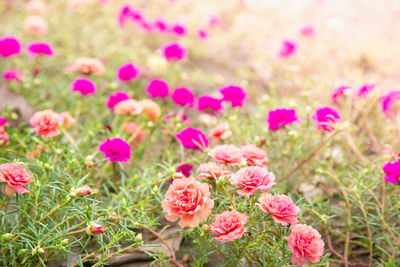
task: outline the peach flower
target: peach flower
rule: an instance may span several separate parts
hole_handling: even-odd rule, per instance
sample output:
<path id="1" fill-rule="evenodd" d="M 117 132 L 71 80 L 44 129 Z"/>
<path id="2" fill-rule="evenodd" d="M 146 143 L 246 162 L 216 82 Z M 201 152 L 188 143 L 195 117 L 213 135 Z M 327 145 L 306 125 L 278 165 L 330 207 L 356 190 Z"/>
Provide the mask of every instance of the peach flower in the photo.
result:
<path id="1" fill-rule="evenodd" d="M 214 201 L 210 199 L 209 184 L 201 183 L 190 176 L 189 178 L 177 179 L 173 181 L 168 190 L 162 203 L 163 212 L 167 220 L 172 222 L 177 221 L 180 217 L 179 226 L 183 228 L 188 227 L 192 228 L 196 227 L 200 224 L 200 220 L 206 219 L 209 215 L 214 205 Z"/>
<path id="2" fill-rule="evenodd" d="M 393 151 L 392 146 L 389 144 L 385 144 L 383 147 L 382 153 L 382 157 L 384 161 L 390 161 L 394 159 L 395 159 L 396 156 L 394 152 Z"/>
<path id="3" fill-rule="evenodd" d="M 161 115 L 161 109 L 159 105 L 155 102 L 152 100 L 148 99 L 144 99 L 144 100 L 139 101 L 139 105 L 142 109 L 142 114 L 146 114 L 150 120 L 154 121 L 155 120 Z"/>
<path id="4" fill-rule="evenodd" d="M 59 126 L 63 124 L 63 120 L 59 114 L 51 110 L 42 110 L 44 111 L 39 111 L 37 112 L 31 117 L 30 122 L 31 126 L 36 129 L 36 134 L 41 135 L 42 135 L 47 138 L 54 137 L 60 134 Z"/>
<path id="5" fill-rule="evenodd" d="M 125 122 L 123 126 L 123 128 L 124 132 L 125 132 L 133 138 L 132 145 L 135 147 L 143 141 L 146 137 L 146 133 L 142 130 L 140 126 L 133 122 Z"/>
<path id="6" fill-rule="evenodd" d="M 68 68 L 69 71 L 82 73 L 85 74 L 92 74 L 96 76 L 102 76 L 105 70 L 105 69 L 104 65 L 102 61 L 98 59 L 87 57 L 81 57 L 77 59 L 76 59 L 74 63 L 71 64 Z"/>
<path id="7" fill-rule="evenodd" d="M 247 221 L 247 215 L 239 213 L 239 212 L 235 210 L 233 211 L 226 211 L 220 214 L 216 215 L 215 221 L 210 225 L 210 232 L 217 235 L 215 238 L 216 241 L 223 242 L 232 241 L 236 239 L 240 239 L 248 229 L 244 225 Z"/>
<path id="8" fill-rule="evenodd" d="M 208 179 L 223 179 L 230 175 L 231 175 L 231 171 L 224 165 L 212 162 L 208 162 L 200 165 L 199 170 L 200 174 L 197 177 L 197 179 L 207 178 Z"/>
<path id="9" fill-rule="evenodd" d="M 26 5 L 26 12 L 29 14 L 42 14 L 46 13 L 46 8 L 47 10 L 46 4 L 41 0 L 30 0 Z"/>
<path id="10" fill-rule="evenodd" d="M 299 267 L 304 265 L 308 261 L 312 263 L 316 263 L 320 261 L 324 251 L 324 243 L 322 239 L 320 234 L 313 227 L 303 224 L 297 224 L 291 226 L 291 230 L 290 234 L 287 238 L 288 244 L 292 252 L 291 263 L 296 265 Z"/>
<path id="11" fill-rule="evenodd" d="M 7 146 L 9 143 L 9 137 L 4 127 L 2 126 L 0 126 L 0 147 L 3 146 Z"/>
<path id="12" fill-rule="evenodd" d="M 31 192 L 25 188 L 26 185 L 33 182 L 33 178 L 30 172 L 24 168 L 21 164 L 15 163 L 6 163 L 0 165 L 0 182 L 6 182 L 7 184 L 5 188 L 5 195 L 11 195 L 16 193 L 21 194 Z"/>
<path id="13" fill-rule="evenodd" d="M 295 224 L 298 222 L 297 218 L 300 213 L 300 208 L 295 205 L 292 200 L 289 196 L 276 194 L 277 195 L 272 195 L 267 193 L 263 193 L 259 198 L 257 204 L 261 210 L 265 213 L 273 215 L 273 218 L 276 223 L 280 223 L 282 225 Z"/>
<path id="14" fill-rule="evenodd" d="M 210 130 L 209 133 L 208 138 L 209 136 L 212 140 L 213 144 L 215 144 L 217 143 L 219 139 L 224 140 L 228 139 L 231 135 L 232 137 L 232 133 L 231 131 L 228 123 L 220 123 L 215 127 Z"/>
<path id="15" fill-rule="evenodd" d="M 275 177 L 273 173 L 268 171 L 268 169 L 264 167 L 255 166 L 246 167 L 241 169 L 232 175 L 230 179 L 230 182 L 241 189 L 237 191 L 238 194 L 243 195 L 249 196 L 254 194 L 258 190 L 262 191 L 266 191 L 270 190 L 275 183 Z"/>
<path id="16" fill-rule="evenodd" d="M 247 146 L 242 146 L 240 149 L 243 155 L 243 156 L 246 160 L 248 165 L 261 166 L 267 167 L 269 162 L 267 155 L 267 153 L 263 150 L 253 145 L 245 145 Z"/>
<path id="17" fill-rule="evenodd" d="M 133 99 L 128 99 L 118 103 L 114 108 L 114 114 L 119 115 L 138 115 L 142 113 L 142 108 L 139 103 L 139 102 Z"/>
<path id="18" fill-rule="evenodd" d="M 63 122 L 62 125 L 67 129 L 71 127 L 72 127 L 72 125 L 76 123 L 76 121 L 69 112 L 63 112 L 59 114 Z"/>
<path id="19" fill-rule="evenodd" d="M 231 165 L 236 165 L 240 163 L 242 159 L 242 153 L 239 148 L 233 145 L 220 145 L 215 147 L 210 151 L 208 155 L 214 160 L 218 162 L 222 162 Z"/>
<path id="20" fill-rule="evenodd" d="M 40 36 L 38 35 L 43 35 L 47 34 L 49 30 L 48 28 L 48 24 L 46 20 L 39 16 L 33 15 L 35 16 L 30 16 L 27 18 L 25 20 L 23 24 L 24 31 L 28 34 L 35 35 Z"/>

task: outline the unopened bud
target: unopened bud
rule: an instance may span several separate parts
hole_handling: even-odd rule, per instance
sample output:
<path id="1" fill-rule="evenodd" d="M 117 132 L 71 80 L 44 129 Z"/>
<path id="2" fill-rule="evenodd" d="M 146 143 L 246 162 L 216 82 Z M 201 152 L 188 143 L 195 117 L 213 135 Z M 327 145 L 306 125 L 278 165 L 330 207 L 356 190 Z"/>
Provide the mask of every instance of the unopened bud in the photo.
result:
<path id="1" fill-rule="evenodd" d="M 141 233 L 138 233 L 135 238 L 135 241 L 140 243 L 141 242 L 143 241 L 143 238 Z"/>
<path id="2" fill-rule="evenodd" d="M 69 243 L 69 239 L 63 239 L 61 242 L 61 246 L 67 246 Z"/>
<path id="3" fill-rule="evenodd" d="M 209 225 L 205 224 L 202 225 L 202 229 L 204 232 L 208 232 L 210 228 Z"/>
<path id="4" fill-rule="evenodd" d="M 45 250 L 44 252 L 44 249 L 39 246 L 38 246 L 32 250 L 32 254 L 33 256 L 37 255 L 41 255 L 44 254 Z"/>
<path id="5" fill-rule="evenodd" d="M 90 235 L 95 234 L 102 234 L 104 233 L 103 226 L 100 224 L 90 224 L 86 229 L 86 233 Z"/>
<path id="6" fill-rule="evenodd" d="M 75 189 L 75 195 L 79 197 L 88 196 L 86 195 L 91 195 L 93 192 L 91 188 L 89 186 L 85 185 L 85 186 Z"/>
<path id="7" fill-rule="evenodd" d="M 6 242 L 10 241 L 13 237 L 14 235 L 10 233 L 6 233 L 2 235 L 1 238 L 2 241 Z"/>

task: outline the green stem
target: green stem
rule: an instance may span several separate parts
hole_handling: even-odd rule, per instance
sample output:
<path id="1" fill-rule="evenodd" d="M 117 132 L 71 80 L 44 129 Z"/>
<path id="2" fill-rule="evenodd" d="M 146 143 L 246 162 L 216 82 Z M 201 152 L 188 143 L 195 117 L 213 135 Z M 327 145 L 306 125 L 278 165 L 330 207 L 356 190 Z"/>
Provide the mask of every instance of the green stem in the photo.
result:
<path id="1" fill-rule="evenodd" d="M 226 188 L 224 183 L 223 182 L 222 186 L 221 186 L 223 190 L 227 196 L 229 200 L 229 201 L 233 207 L 235 209 L 236 209 L 235 202 L 234 202 L 232 197 L 228 190 Z"/>
<path id="2" fill-rule="evenodd" d="M 5 196 L 0 206 L 0 211 L 1 211 L 8 199 L 8 196 Z"/>
<path id="3" fill-rule="evenodd" d="M 250 227 L 251 227 L 252 217 L 251 217 L 254 206 L 255 199 L 255 195 L 253 194 L 251 197 L 251 201 L 249 213 L 248 218 L 249 216 L 248 227 L 249 231 L 251 230 Z"/>
<path id="4" fill-rule="evenodd" d="M 52 215 L 58 211 L 63 207 L 67 205 L 72 199 L 71 197 L 68 197 L 66 201 L 65 202 L 61 204 L 57 207 L 52 210 L 38 221 L 39 222 L 41 223 L 42 222 L 47 218 Z"/>

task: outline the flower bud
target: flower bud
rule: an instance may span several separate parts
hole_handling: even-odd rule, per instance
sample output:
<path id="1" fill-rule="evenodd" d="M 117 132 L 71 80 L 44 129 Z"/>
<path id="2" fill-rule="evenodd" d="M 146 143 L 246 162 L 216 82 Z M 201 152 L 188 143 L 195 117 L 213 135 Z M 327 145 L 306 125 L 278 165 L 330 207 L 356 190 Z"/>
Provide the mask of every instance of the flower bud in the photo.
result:
<path id="1" fill-rule="evenodd" d="M 14 235 L 10 233 L 6 233 L 2 235 L 1 238 L 2 241 L 6 242 L 10 241 L 13 237 Z"/>
<path id="2" fill-rule="evenodd" d="M 89 186 L 85 185 L 85 186 L 77 188 L 76 190 L 75 188 L 75 195 L 79 197 L 88 196 L 86 195 L 91 195 L 93 192 L 91 188 Z"/>
<path id="3" fill-rule="evenodd" d="M 205 224 L 202 225 L 202 229 L 204 232 L 208 232 L 210 228 L 209 225 Z"/>
<path id="4" fill-rule="evenodd" d="M 135 238 L 135 241 L 140 243 L 141 242 L 143 241 L 143 238 L 141 233 L 138 233 Z"/>
<path id="5" fill-rule="evenodd" d="M 40 255 L 44 254 L 45 250 L 44 252 L 44 249 L 39 246 L 35 247 L 32 251 L 32 255 L 34 256 L 36 255 Z"/>
<path id="6" fill-rule="evenodd" d="M 69 243 L 69 239 L 63 239 L 61 242 L 61 246 L 65 246 L 64 247 L 68 245 Z"/>
<path id="7" fill-rule="evenodd" d="M 17 254 L 18 256 L 22 256 L 27 253 L 27 249 L 22 249 L 20 250 L 19 250 Z"/>
<path id="8" fill-rule="evenodd" d="M 104 233 L 103 228 L 104 227 L 100 224 L 98 224 L 92 223 L 94 224 L 90 224 L 86 229 L 86 233 L 90 235 L 95 234 L 102 234 Z"/>

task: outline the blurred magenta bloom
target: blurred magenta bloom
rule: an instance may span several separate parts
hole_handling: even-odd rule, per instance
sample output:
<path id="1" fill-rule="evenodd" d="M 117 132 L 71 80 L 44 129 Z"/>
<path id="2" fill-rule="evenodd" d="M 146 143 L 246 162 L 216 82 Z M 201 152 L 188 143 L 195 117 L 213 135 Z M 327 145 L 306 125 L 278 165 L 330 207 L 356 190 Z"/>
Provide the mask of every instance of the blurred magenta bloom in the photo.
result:
<path id="1" fill-rule="evenodd" d="M 109 109 L 113 109 L 118 103 L 131 98 L 129 96 L 127 92 L 121 91 L 117 91 L 109 95 L 106 105 Z"/>
<path id="2" fill-rule="evenodd" d="M 202 39 L 207 39 L 209 35 L 207 30 L 202 28 L 199 28 L 197 32 L 199 38 Z"/>
<path id="3" fill-rule="evenodd" d="M 181 60 L 185 58 L 187 54 L 187 52 L 186 48 L 182 46 L 177 42 L 166 43 L 162 48 L 162 52 L 167 61 L 172 61 L 177 60 L 177 61 Z"/>
<path id="4" fill-rule="evenodd" d="M 176 138 L 180 141 L 183 147 L 189 149 L 193 149 L 202 151 L 203 149 L 208 147 L 208 140 L 206 136 L 201 130 L 194 128 L 189 127 L 176 134 Z"/>
<path id="5" fill-rule="evenodd" d="M 286 40 L 282 42 L 282 44 L 281 48 L 279 52 L 279 56 L 283 58 L 287 58 L 293 55 L 297 50 L 297 46 L 295 42 L 294 41 Z"/>
<path id="6" fill-rule="evenodd" d="M 164 19 L 162 18 L 157 18 L 154 22 L 154 27 L 161 32 L 166 32 L 168 30 L 168 26 Z"/>
<path id="7" fill-rule="evenodd" d="M 316 121 L 318 130 L 321 130 L 330 132 L 334 130 L 335 129 L 334 124 L 340 121 L 341 121 L 341 117 L 336 109 L 329 107 L 323 107 L 318 109 L 312 117 L 312 119 Z"/>
<path id="8" fill-rule="evenodd" d="M 4 58 L 11 57 L 11 56 L 20 54 L 22 46 L 19 40 L 16 38 L 12 36 L 6 36 L 0 39 L 0 55 Z"/>
<path id="9" fill-rule="evenodd" d="M 178 166 L 176 170 L 176 172 L 180 172 L 181 173 L 187 178 L 191 176 L 191 171 L 193 168 L 193 166 L 189 164 L 183 164 L 179 166 Z"/>
<path id="10" fill-rule="evenodd" d="M 97 90 L 97 87 L 95 83 L 89 79 L 88 78 L 80 77 L 74 80 L 71 84 L 71 91 L 76 92 L 76 91 L 81 93 L 84 96 L 91 94 L 95 94 Z"/>
<path id="11" fill-rule="evenodd" d="M 302 27 L 300 31 L 303 36 L 307 37 L 311 37 L 315 34 L 315 30 L 313 26 L 311 25 L 307 25 L 307 26 Z"/>
<path id="12" fill-rule="evenodd" d="M 118 69 L 118 79 L 122 82 L 126 82 L 131 81 L 137 79 L 140 74 L 140 71 L 138 67 L 133 63 L 129 62 L 120 66 Z"/>
<path id="13" fill-rule="evenodd" d="M 158 98 L 156 97 L 164 98 L 168 96 L 169 92 L 169 87 L 166 81 L 159 79 L 155 79 L 150 81 L 146 89 L 147 93 L 152 97 L 150 98 Z"/>
<path id="14" fill-rule="evenodd" d="M 109 160 L 111 162 L 126 162 L 130 159 L 131 153 L 131 148 L 129 144 L 127 142 L 120 138 L 107 138 L 99 147 L 99 151 L 100 151 L 105 154 L 105 158 Z"/>
<path id="15" fill-rule="evenodd" d="M 20 82 L 22 77 L 22 74 L 20 70 L 15 68 L 12 68 L 14 69 L 6 70 L 3 74 L 3 79 L 6 81 L 13 81 Z"/>
<path id="16" fill-rule="evenodd" d="M 223 95 L 223 101 L 230 102 L 232 107 L 243 106 L 243 102 L 247 100 L 247 92 L 242 88 L 238 86 L 232 85 L 228 85 L 228 86 L 220 88 L 219 92 Z"/>
<path id="17" fill-rule="evenodd" d="M 389 182 L 395 184 L 396 184 L 399 182 L 400 172 L 400 161 L 398 161 L 393 163 L 391 162 L 386 163 L 383 167 L 383 171 L 385 174 L 384 179 Z"/>
<path id="18" fill-rule="evenodd" d="M 281 126 L 290 125 L 296 123 L 300 123 L 300 120 L 297 115 L 295 109 L 289 109 L 283 108 L 281 109 L 277 109 L 269 111 L 266 121 L 267 122 L 269 126 L 269 130 L 272 130 L 277 131 Z"/>
<path id="19" fill-rule="evenodd" d="M 178 88 L 176 88 L 172 94 L 172 99 L 177 105 L 185 107 L 193 107 L 195 99 L 195 95 L 194 94 L 190 89 L 182 87 Z"/>
<path id="20" fill-rule="evenodd" d="M 381 97 L 380 101 L 381 99 L 382 110 L 385 116 L 390 119 L 394 119 L 398 112 L 395 106 L 394 105 L 395 102 L 400 99 L 400 91 L 391 91 L 386 95 L 382 97 Z"/>
<path id="21" fill-rule="evenodd" d="M 214 27 L 219 25 L 221 21 L 221 17 L 217 14 L 212 14 L 214 15 L 209 15 L 208 22 L 209 26 Z"/>
<path id="22" fill-rule="evenodd" d="M 185 36 L 187 32 L 185 27 L 183 25 L 179 24 L 176 24 L 172 27 L 171 32 L 174 34 L 178 36 Z"/>
<path id="23" fill-rule="evenodd" d="M 373 91 L 376 87 L 376 85 L 374 84 L 364 84 L 359 90 L 357 94 L 358 96 L 359 97 L 364 98 L 362 97 L 367 97 L 371 91 Z"/>
<path id="24" fill-rule="evenodd" d="M 27 48 L 28 52 L 32 57 L 37 57 L 35 56 L 42 55 L 53 56 L 55 55 L 51 46 L 51 45 L 45 42 L 31 42 L 28 46 Z"/>
<path id="25" fill-rule="evenodd" d="M 198 97 L 197 107 L 199 111 L 201 111 L 209 113 L 214 115 L 218 112 L 220 112 L 223 110 L 222 105 L 222 100 L 211 96 L 205 95 Z"/>
<path id="26" fill-rule="evenodd" d="M 0 117 L 0 127 L 5 126 L 3 125 L 7 124 L 7 118 L 5 117 Z"/>
<path id="27" fill-rule="evenodd" d="M 344 96 L 351 94 L 348 92 L 351 92 L 351 88 L 348 86 L 341 86 L 334 90 L 334 91 L 331 97 L 332 97 L 332 101 L 336 104 L 340 103 L 339 102 L 339 98 L 346 97 Z"/>

